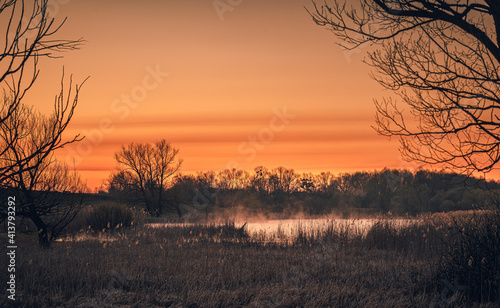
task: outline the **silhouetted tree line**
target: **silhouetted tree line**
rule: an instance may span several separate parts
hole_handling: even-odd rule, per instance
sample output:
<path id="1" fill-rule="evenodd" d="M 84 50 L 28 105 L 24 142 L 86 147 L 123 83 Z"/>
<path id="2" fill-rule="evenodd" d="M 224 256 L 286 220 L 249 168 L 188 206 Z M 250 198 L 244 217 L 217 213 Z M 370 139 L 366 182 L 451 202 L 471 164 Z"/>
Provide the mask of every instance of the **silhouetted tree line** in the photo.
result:
<path id="1" fill-rule="evenodd" d="M 284 167 L 269 169 L 260 165 L 251 172 L 234 169 L 228 169 L 218 172 L 210 171 L 193 174 L 176 174 L 166 187 L 162 200 L 163 208 L 180 216 L 193 213 L 208 213 L 216 209 L 225 209 L 240 206 L 250 210 L 280 213 L 288 213 L 301 212 L 312 215 L 316 215 L 336 212 L 348 215 L 353 212 L 370 214 L 390 212 L 399 215 L 415 215 L 421 213 L 471 209 L 491 205 L 495 200 L 495 195 L 500 192 L 500 183 L 448 172 L 423 170 L 414 171 L 400 170 L 363 171 L 361 172 L 334 174 L 330 172 L 312 173 L 299 173 Z M 126 188 L 131 186 L 123 185 L 119 174 L 113 175 L 109 182 L 109 194 L 136 203 L 141 200 L 141 195 L 136 191 Z"/>

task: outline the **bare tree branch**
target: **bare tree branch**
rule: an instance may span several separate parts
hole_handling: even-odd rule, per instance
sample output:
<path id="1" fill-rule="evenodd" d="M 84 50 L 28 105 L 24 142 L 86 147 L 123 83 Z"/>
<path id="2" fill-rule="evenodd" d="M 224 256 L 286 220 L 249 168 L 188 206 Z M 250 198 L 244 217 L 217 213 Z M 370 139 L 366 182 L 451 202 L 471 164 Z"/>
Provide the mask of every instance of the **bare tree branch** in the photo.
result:
<path id="1" fill-rule="evenodd" d="M 0 123 L 6 121 L 18 107 L 27 92 L 35 82 L 38 76 L 38 63 L 41 57 L 59 57 L 59 52 L 77 49 L 85 42 L 81 39 L 75 40 L 62 40 L 53 38 L 63 25 L 65 20 L 57 25 L 54 18 L 50 17 L 47 9 L 48 5 L 48 0 L 25 1 L 21 0 L 12 0 L 8 1 L 0 1 L 0 18 L 6 22 L 0 30 L 4 37 L 0 42 L 0 86 L 1 92 Z M 6 151 L 8 144 L 3 144 L 0 148 L 0 157 Z M 0 170 L 0 174 L 4 174 L 5 170 Z"/>
<path id="2" fill-rule="evenodd" d="M 85 185 L 75 173 L 70 171 L 67 167 L 55 161 L 54 152 L 66 145 L 82 139 L 77 136 L 65 142 L 62 138 L 62 133 L 71 119 L 78 100 L 77 94 L 73 100 L 62 100 L 63 90 L 61 95 L 57 97 L 53 114 L 46 116 L 25 105 L 19 105 L 9 118 L 0 125 L 0 143 L 8 145 L 0 159 L 0 168 L 3 172 L 0 184 L 5 189 L 14 189 L 19 196 L 23 198 L 23 208 L 15 214 L 31 219 L 38 229 L 40 246 L 45 248 L 50 246 L 50 241 L 55 238 L 74 217 L 81 207 L 81 201 L 74 193 L 86 192 Z"/>
<path id="3" fill-rule="evenodd" d="M 376 100 L 376 129 L 381 135 L 400 138 L 400 150 L 405 158 L 428 164 L 444 164 L 466 171 L 490 171 L 500 159 L 500 36 L 500 2 L 490 0 L 479 1 L 417 0 L 360 0 L 347 9 L 345 2 L 339 0 L 329 4 L 325 3 L 320 6 L 314 2 L 314 10 L 309 12 L 317 24 L 327 27 L 339 37 L 346 48 L 358 48 L 365 43 L 379 47 L 369 52 L 366 62 L 375 69 L 373 76 L 382 86 L 395 92 L 400 97 L 400 103 L 392 99 Z"/>

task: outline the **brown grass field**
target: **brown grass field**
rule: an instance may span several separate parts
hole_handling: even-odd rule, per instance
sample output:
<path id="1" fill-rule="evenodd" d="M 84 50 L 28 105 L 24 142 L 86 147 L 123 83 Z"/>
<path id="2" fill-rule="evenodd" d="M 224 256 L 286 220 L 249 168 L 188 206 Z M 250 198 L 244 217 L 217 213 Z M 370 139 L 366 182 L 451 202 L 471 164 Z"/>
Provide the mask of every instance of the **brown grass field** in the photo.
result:
<path id="1" fill-rule="evenodd" d="M 499 307 L 498 213 L 476 212 L 451 213 L 422 216 L 423 223 L 398 227 L 389 219 L 381 219 L 365 235 L 345 225 L 333 224 L 320 232 L 302 228 L 297 236 L 288 242 L 264 241 L 240 231 L 233 223 L 164 228 L 152 228 L 139 224 L 131 228 L 109 234 L 84 232 L 86 240 L 56 241 L 49 250 L 38 250 L 35 234 L 20 234 L 17 238 L 18 246 L 16 263 L 17 297 L 15 304 L 4 297 L 0 302 L 0 307 L 448 307 Z M 1 267 L 6 267 L 4 256 Z"/>

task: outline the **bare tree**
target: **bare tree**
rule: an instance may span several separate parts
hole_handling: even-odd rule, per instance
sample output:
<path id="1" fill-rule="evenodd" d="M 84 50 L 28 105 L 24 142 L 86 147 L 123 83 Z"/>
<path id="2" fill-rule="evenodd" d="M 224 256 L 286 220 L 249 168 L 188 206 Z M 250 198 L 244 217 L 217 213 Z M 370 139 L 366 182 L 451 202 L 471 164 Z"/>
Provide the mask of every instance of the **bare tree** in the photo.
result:
<path id="1" fill-rule="evenodd" d="M 273 178 L 274 191 L 281 192 L 286 194 L 290 194 L 295 191 L 300 187 L 300 174 L 295 173 L 293 169 L 288 169 L 282 166 L 277 167 L 271 170 Z"/>
<path id="2" fill-rule="evenodd" d="M 405 158 L 428 164 L 443 164 L 466 171 L 490 171 L 500 159 L 500 66 L 500 2 L 493 0 L 369 0 L 349 1 L 349 6 L 344 1 L 336 0 L 331 4 L 315 5 L 310 13 L 316 23 L 329 28 L 342 41 L 341 46 L 347 49 L 359 48 L 364 45 L 379 46 L 368 52 L 367 62 L 375 68 L 374 78 L 383 86 L 396 92 L 406 109 L 401 104 L 390 98 L 375 102 L 377 110 L 376 129 L 382 135 L 399 137 L 401 144 L 400 150 Z"/>
<path id="3" fill-rule="evenodd" d="M 249 180 L 250 182 L 250 177 L 249 173 L 243 170 L 238 170 L 235 168 L 230 169 L 226 169 L 221 171 L 217 174 L 218 184 L 218 188 L 222 190 L 229 190 L 231 191 L 239 189 L 243 189 L 248 186 Z"/>
<path id="4" fill-rule="evenodd" d="M 7 121 L 18 108 L 26 93 L 36 81 L 39 72 L 37 67 L 40 57 L 58 57 L 57 52 L 78 49 L 84 40 L 61 40 L 53 37 L 65 22 L 57 24 L 53 18 L 49 16 L 47 0 L 26 1 L 18 0 L 6 0 L 0 2 L 0 31 L 4 37 L 0 42 L 0 86 L 1 90 L 0 97 L 1 102 L 0 109 L 0 123 Z M 4 163 L 0 168 L 0 181 L 12 175 L 15 170 L 14 166 Z M 11 145 L 5 142 L 0 144 L 0 156 L 3 156 Z M 34 152 L 24 158 L 27 166 L 27 161 L 33 159 L 38 153 Z M 46 144 L 40 147 L 41 152 L 47 150 L 52 145 Z"/>
<path id="5" fill-rule="evenodd" d="M 85 186 L 74 172 L 69 171 L 68 167 L 57 162 L 54 157 L 54 151 L 70 143 L 82 140 L 77 136 L 66 141 L 62 139 L 62 134 L 71 119 L 78 100 L 79 86 L 73 99 L 69 100 L 71 92 L 67 94 L 68 98 L 64 100 L 64 88 L 56 99 L 54 111 L 50 116 L 46 116 L 23 104 L 19 105 L 0 125 L 0 143 L 7 145 L 0 159 L 0 167 L 8 166 L 12 172 L 3 175 L 0 182 L 4 192 L 12 192 L 21 198 L 16 215 L 27 217 L 34 223 L 38 230 L 40 248 L 50 248 L 50 242 L 59 235 L 62 231 L 74 218 L 81 207 L 82 202 L 73 193 L 85 192 Z"/>
<path id="6" fill-rule="evenodd" d="M 333 190 L 335 181 L 335 175 L 330 172 L 321 172 L 320 174 L 315 177 L 315 184 L 318 190 L 325 194 L 328 192 Z"/>
<path id="7" fill-rule="evenodd" d="M 134 191 L 134 188 L 138 186 L 136 182 L 138 177 L 135 177 L 133 173 L 129 170 L 118 170 L 111 173 L 107 182 L 107 187 L 109 192 L 115 191 L 119 193 L 125 193 Z"/>
<path id="8" fill-rule="evenodd" d="M 81 206 L 81 201 L 74 195 L 68 195 L 85 189 L 78 176 L 63 165 L 54 160 L 54 151 L 82 139 L 79 135 L 64 141 L 62 135 L 72 117 L 77 104 L 80 87 L 76 84 L 74 96 L 72 92 L 72 82 L 70 77 L 69 90 L 65 94 L 64 81 L 64 71 L 61 81 L 61 92 L 55 99 L 53 114 L 44 116 L 22 102 L 38 77 L 38 62 L 41 57 L 51 58 L 58 57 L 59 52 L 77 49 L 84 42 L 80 40 L 61 40 L 54 37 L 64 23 L 56 24 L 54 18 L 49 16 L 47 0 L 24 1 L 20 0 L 0 1 L 0 32 L 4 38 L 0 42 L 0 89 L 0 184 L 3 188 L 2 192 L 13 190 L 21 200 L 17 215 L 29 217 L 38 229 L 40 247 L 50 247 L 50 242 L 61 233 L 68 223 L 72 221 Z"/>
<path id="9" fill-rule="evenodd" d="M 163 211 L 164 191 L 167 187 L 169 178 L 175 174 L 180 168 L 182 164 L 182 159 L 176 158 L 179 150 L 174 148 L 163 139 L 152 144 L 137 144 L 133 143 L 123 147 L 114 155 L 117 162 L 125 167 L 124 171 L 130 171 L 134 177 L 130 178 L 130 173 L 125 177 L 130 185 L 133 185 L 133 189 L 139 191 L 146 206 L 146 210 L 151 214 L 162 215 Z"/>

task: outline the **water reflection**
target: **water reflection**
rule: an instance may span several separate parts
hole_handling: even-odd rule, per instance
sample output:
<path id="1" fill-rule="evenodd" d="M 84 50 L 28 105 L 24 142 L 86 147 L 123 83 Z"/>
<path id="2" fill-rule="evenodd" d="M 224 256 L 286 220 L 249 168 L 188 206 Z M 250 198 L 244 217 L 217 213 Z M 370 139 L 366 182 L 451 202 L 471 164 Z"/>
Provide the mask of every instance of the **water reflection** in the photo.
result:
<path id="1" fill-rule="evenodd" d="M 349 237 L 355 237 L 364 236 L 373 225 L 377 223 L 388 223 L 397 228 L 420 222 L 419 220 L 403 219 L 330 219 L 323 218 L 321 219 L 292 219 L 270 220 L 251 222 L 241 222 L 233 224 L 236 228 L 240 228 L 244 227 L 245 230 L 251 238 L 263 241 L 292 241 L 301 236 L 310 238 L 319 237 L 326 234 L 343 234 Z M 151 223 L 145 225 L 151 228 L 186 227 L 199 226 L 214 226 L 213 222 L 211 223 Z"/>

